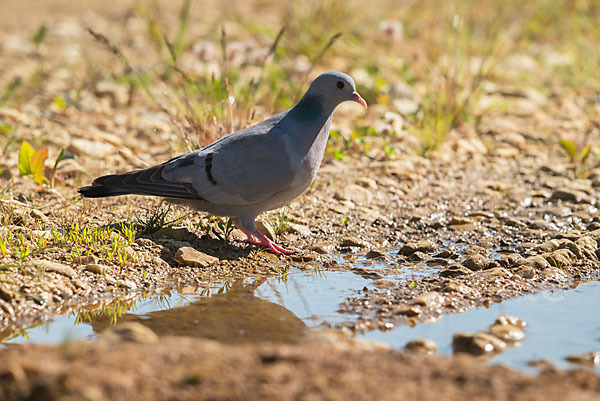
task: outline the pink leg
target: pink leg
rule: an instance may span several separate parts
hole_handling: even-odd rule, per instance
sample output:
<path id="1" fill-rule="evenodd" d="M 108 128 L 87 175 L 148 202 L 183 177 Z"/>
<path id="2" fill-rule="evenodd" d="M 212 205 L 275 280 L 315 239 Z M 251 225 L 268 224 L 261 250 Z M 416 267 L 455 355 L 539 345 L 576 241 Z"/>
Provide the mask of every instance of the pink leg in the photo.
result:
<path id="1" fill-rule="evenodd" d="M 237 228 L 238 228 L 246 234 L 248 238 L 244 242 L 263 247 L 268 248 L 276 255 L 285 254 L 289 255 L 294 253 L 293 251 L 287 250 L 280 246 L 276 244 L 258 230 L 253 231 L 249 231 L 236 222 L 235 224 Z"/>

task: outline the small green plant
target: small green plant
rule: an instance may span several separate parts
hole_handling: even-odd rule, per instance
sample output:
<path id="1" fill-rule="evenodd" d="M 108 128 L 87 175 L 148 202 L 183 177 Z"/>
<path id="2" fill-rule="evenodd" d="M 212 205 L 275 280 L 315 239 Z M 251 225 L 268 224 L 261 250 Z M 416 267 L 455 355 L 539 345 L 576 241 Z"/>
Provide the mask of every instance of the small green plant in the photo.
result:
<path id="1" fill-rule="evenodd" d="M 576 178 L 580 178 L 584 176 L 588 170 L 585 165 L 586 160 L 591 152 L 591 145 L 587 145 L 582 147 L 578 147 L 574 142 L 566 139 L 561 139 L 559 143 L 562 149 L 566 152 L 570 159 L 573 165 L 573 170 Z"/>
<path id="2" fill-rule="evenodd" d="M 226 242 L 229 242 L 229 238 L 235 227 L 231 218 L 229 218 L 225 221 L 222 220 L 224 219 L 216 219 L 217 223 L 217 226 L 223 236 L 221 237 L 218 232 L 215 232 L 215 236 L 216 235 L 222 240 Z"/>
<path id="3" fill-rule="evenodd" d="M 24 140 L 21 145 L 19 156 L 18 167 L 21 175 L 29 176 L 33 178 L 33 180 L 41 186 L 48 181 L 44 175 L 45 166 L 44 163 L 48 156 L 48 148 L 46 147 L 36 151 L 28 142 Z"/>
<path id="4" fill-rule="evenodd" d="M 277 236 L 287 231 L 289 228 L 288 222 L 289 220 L 286 215 L 285 210 L 283 208 L 279 215 L 279 218 L 276 222 L 272 223 L 273 228 Z"/>

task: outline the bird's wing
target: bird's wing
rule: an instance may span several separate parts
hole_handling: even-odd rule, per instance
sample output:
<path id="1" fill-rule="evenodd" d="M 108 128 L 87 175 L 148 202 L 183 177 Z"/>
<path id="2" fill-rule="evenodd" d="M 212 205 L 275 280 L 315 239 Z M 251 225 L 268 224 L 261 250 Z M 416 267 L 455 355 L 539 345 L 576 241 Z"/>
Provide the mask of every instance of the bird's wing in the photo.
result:
<path id="1" fill-rule="evenodd" d="M 226 137 L 203 149 L 182 155 L 164 164 L 161 173 L 162 178 L 171 182 L 192 186 L 200 198 L 212 203 L 228 205 L 245 205 L 262 201 L 287 188 L 292 182 L 296 173 L 290 164 L 289 147 L 285 133 L 276 125 L 283 113 L 264 122 Z"/>

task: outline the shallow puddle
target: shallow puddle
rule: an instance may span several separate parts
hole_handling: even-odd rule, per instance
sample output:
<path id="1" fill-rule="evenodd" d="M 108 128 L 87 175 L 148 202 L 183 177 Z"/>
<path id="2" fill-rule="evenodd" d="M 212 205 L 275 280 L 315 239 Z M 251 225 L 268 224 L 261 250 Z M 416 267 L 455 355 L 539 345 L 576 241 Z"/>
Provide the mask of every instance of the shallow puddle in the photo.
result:
<path id="1" fill-rule="evenodd" d="M 352 270 L 328 270 L 310 271 L 292 270 L 284 277 L 241 281 L 207 290 L 187 289 L 114 302 L 100 308 L 84 310 L 52 319 L 35 327 L 25 328 L 15 337 L 5 340 L 5 345 L 30 342 L 41 343 L 59 343 L 66 340 L 91 339 L 117 321 L 135 321 L 144 324 L 160 335 L 183 335 L 209 338 L 228 343 L 240 343 L 265 341 L 292 342 L 299 339 L 308 329 L 333 326 L 344 321 L 352 320 L 352 315 L 338 313 L 340 303 L 364 287 L 371 288 L 372 280 Z M 375 331 L 360 335 L 364 338 L 384 342 L 399 350 L 411 339 L 426 338 L 434 340 L 440 348 L 439 353 L 451 354 L 452 333 L 485 330 L 502 313 L 517 316 L 527 322 L 526 337 L 519 347 L 509 348 L 492 360 L 527 371 L 527 361 L 545 359 L 563 367 L 570 366 L 563 360 L 566 356 L 600 349 L 600 282 L 588 282 L 568 290 L 549 291 L 495 304 L 488 308 L 474 308 L 463 313 L 447 314 L 434 323 L 419 324 L 415 327 L 401 326 L 387 332 Z M 413 265 L 394 279 L 404 280 L 427 270 L 427 266 Z"/>

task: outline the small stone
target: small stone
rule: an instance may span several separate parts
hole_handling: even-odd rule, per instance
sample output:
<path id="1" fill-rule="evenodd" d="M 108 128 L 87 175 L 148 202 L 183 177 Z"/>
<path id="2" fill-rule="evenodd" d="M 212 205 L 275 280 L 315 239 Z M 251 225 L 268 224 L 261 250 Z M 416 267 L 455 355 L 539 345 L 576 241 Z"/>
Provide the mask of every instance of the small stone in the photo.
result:
<path id="1" fill-rule="evenodd" d="M 126 280 L 121 280 L 118 282 L 118 286 L 127 289 L 132 290 L 136 290 L 137 288 L 137 286 L 133 281 L 125 279 Z"/>
<path id="2" fill-rule="evenodd" d="M 529 228 L 533 229 L 544 230 L 548 230 L 550 226 L 550 224 L 544 220 L 538 219 L 536 220 L 534 220 L 529 223 Z"/>
<path id="3" fill-rule="evenodd" d="M 537 274 L 547 280 L 552 281 L 563 282 L 567 280 L 567 276 L 563 271 L 556 267 L 550 267 L 546 269 L 539 272 Z"/>
<path id="4" fill-rule="evenodd" d="M 339 330 L 329 329 L 316 329 L 308 331 L 305 336 L 300 339 L 300 344 L 315 344 L 327 346 L 339 350 L 359 350 L 366 351 L 389 350 L 390 348 L 388 344 L 358 338 L 350 336 Z"/>
<path id="5" fill-rule="evenodd" d="M 477 254 L 473 254 L 468 257 L 462 264 L 464 266 L 468 268 L 469 270 L 476 271 L 484 269 L 488 266 L 489 262 L 484 256 Z"/>
<path id="6" fill-rule="evenodd" d="M 422 241 L 414 242 L 405 244 L 400 250 L 401 255 L 409 256 L 418 251 L 426 253 L 434 252 L 436 249 L 436 245 L 431 241 L 424 240 Z"/>
<path id="7" fill-rule="evenodd" d="M 169 227 L 161 229 L 163 237 L 170 238 L 177 241 L 185 241 L 191 243 L 197 239 L 197 235 L 191 232 L 185 227 Z"/>
<path id="8" fill-rule="evenodd" d="M 511 267 L 520 265 L 524 258 L 521 255 L 517 254 L 507 254 L 496 260 L 501 266 L 506 267 Z"/>
<path id="9" fill-rule="evenodd" d="M 511 315 L 504 314 L 500 314 L 494 323 L 494 325 L 511 325 L 516 327 L 522 330 L 527 326 L 527 323 L 523 320 Z"/>
<path id="10" fill-rule="evenodd" d="M 420 353 L 430 355 L 434 354 L 438 348 L 435 342 L 431 340 L 427 339 L 417 339 L 408 342 L 404 348 L 405 351 L 410 352 Z"/>
<path id="11" fill-rule="evenodd" d="M 273 241 L 276 239 L 276 234 L 274 229 L 271 224 L 266 224 L 262 221 L 260 220 L 256 220 L 255 225 L 258 230 L 259 231 Z"/>
<path id="12" fill-rule="evenodd" d="M 472 274 L 472 271 L 463 266 L 459 265 L 454 265 L 440 271 L 439 274 L 440 277 L 456 277 L 468 275 Z"/>
<path id="13" fill-rule="evenodd" d="M 551 266 L 548 262 L 544 257 L 540 255 L 535 255 L 537 256 L 532 256 L 525 259 L 521 261 L 521 265 L 525 265 L 530 266 L 537 270 L 543 270 L 548 268 Z"/>
<path id="14" fill-rule="evenodd" d="M 596 351 L 592 351 L 585 354 L 576 356 L 575 355 L 569 356 L 565 358 L 570 363 L 584 366 L 588 367 L 593 368 L 600 366 L 600 352 Z"/>
<path id="15" fill-rule="evenodd" d="M 81 265 L 95 264 L 98 263 L 98 258 L 94 255 L 83 255 L 76 257 L 73 262 L 76 264 Z"/>
<path id="16" fill-rule="evenodd" d="M 456 217 L 452 217 L 448 223 L 449 226 L 463 225 L 470 224 L 472 223 L 471 219 L 470 219 L 467 217 L 458 217 L 454 216 Z"/>
<path id="17" fill-rule="evenodd" d="M 546 255 L 545 258 L 548 263 L 553 266 L 560 268 L 568 266 L 577 258 L 570 250 L 566 249 L 559 249 Z"/>
<path id="18" fill-rule="evenodd" d="M 178 249 L 175 255 L 175 260 L 182 265 L 205 268 L 220 261 L 219 259 L 213 256 L 208 255 L 193 248 L 189 247 L 183 247 Z"/>
<path id="19" fill-rule="evenodd" d="M 95 274 L 103 274 L 106 270 L 107 272 L 107 267 L 96 263 L 90 263 L 84 267 L 84 270 Z"/>
<path id="20" fill-rule="evenodd" d="M 119 323 L 116 327 L 107 330 L 102 333 L 100 337 L 100 341 L 114 342 L 119 341 L 125 341 L 150 344 L 158 342 L 159 338 L 151 329 L 139 323 L 133 322 Z"/>
<path id="21" fill-rule="evenodd" d="M 535 277 L 535 270 L 533 267 L 526 265 L 522 265 L 513 270 L 513 273 L 522 277 L 526 279 L 531 279 Z"/>
<path id="22" fill-rule="evenodd" d="M 409 317 L 413 317 L 417 316 L 422 313 L 422 311 L 421 307 L 416 305 L 411 305 L 413 306 L 408 306 L 400 307 L 394 310 L 394 313 L 400 315 L 408 316 Z"/>
<path id="23" fill-rule="evenodd" d="M 525 337 L 524 332 L 519 328 L 510 324 L 495 324 L 490 327 L 490 333 L 497 337 L 503 341 L 508 343 L 512 343 L 522 341 Z"/>
<path id="24" fill-rule="evenodd" d="M 15 293 L 9 289 L 4 286 L 0 285 L 0 299 L 5 300 L 3 301 L 11 302 L 15 297 Z"/>
<path id="25" fill-rule="evenodd" d="M 480 331 L 474 334 L 466 333 L 456 333 L 453 337 L 452 345 L 454 353 L 468 353 L 474 355 L 487 355 L 502 352 L 506 347 L 506 343 L 490 333 L 484 331 Z"/>
<path id="26" fill-rule="evenodd" d="M 543 253 L 550 252 L 551 252 L 559 248 L 561 244 L 560 245 L 560 241 L 556 239 L 552 239 L 541 244 L 534 248 L 534 251 Z"/>
<path id="27" fill-rule="evenodd" d="M 52 272 L 60 274 L 66 276 L 70 278 L 74 277 L 76 273 L 74 269 L 66 265 L 60 263 L 43 260 L 37 260 L 33 261 L 33 265 L 37 267 L 43 268 L 47 272 Z"/>
<path id="28" fill-rule="evenodd" d="M 356 204 L 363 205 L 368 205 L 371 201 L 372 197 L 372 193 L 367 189 L 359 185 L 354 184 L 343 187 L 337 190 L 333 199 L 350 201 Z"/>
<path id="29" fill-rule="evenodd" d="M 471 292 L 471 289 L 467 286 L 454 280 L 449 280 L 442 282 L 439 287 L 438 290 L 442 292 L 456 292 L 462 294 L 467 294 Z"/>
<path id="30" fill-rule="evenodd" d="M 371 250 L 367 252 L 368 253 L 364 256 L 368 259 L 385 258 L 386 254 L 384 252 L 376 250 Z"/>
<path id="31" fill-rule="evenodd" d="M 488 277 L 512 277 L 513 275 L 511 272 L 504 268 L 500 267 L 496 267 L 480 272 L 484 275 Z"/>
<path id="32" fill-rule="evenodd" d="M 359 238 L 355 237 L 347 237 L 342 240 L 340 246 L 345 247 L 367 247 L 368 245 L 369 244 Z"/>
<path id="33" fill-rule="evenodd" d="M 417 251 L 413 253 L 412 253 L 408 259 L 411 261 L 415 261 L 417 262 L 424 261 L 428 259 L 428 255 L 422 252 L 418 251 Z"/>
<path id="34" fill-rule="evenodd" d="M 303 225 L 294 223 L 286 223 L 287 228 L 290 233 L 298 234 L 305 237 L 310 237 L 313 235 L 311 230 L 307 227 Z"/>
<path id="35" fill-rule="evenodd" d="M 327 242 L 321 242 L 309 247 L 309 251 L 313 251 L 320 254 L 327 254 L 333 251 L 334 247 L 335 246 L 331 243 Z"/>
<path id="36" fill-rule="evenodd" d="M 443 304 L 445 299 L 443 295 L 436 291 L 431 291 L 431 292 L 423 294 L 415 298 L 415 304 L 421 305 L 430 308 L 440 308 Z"/>

